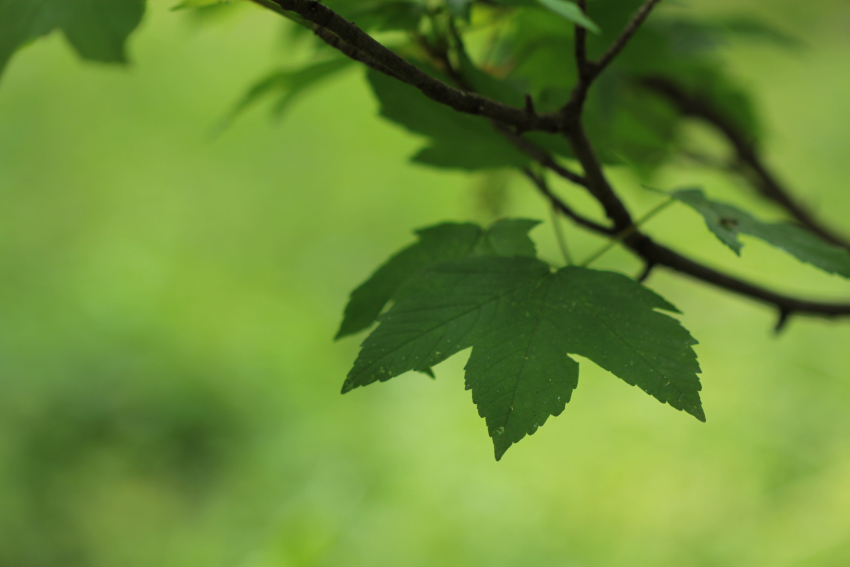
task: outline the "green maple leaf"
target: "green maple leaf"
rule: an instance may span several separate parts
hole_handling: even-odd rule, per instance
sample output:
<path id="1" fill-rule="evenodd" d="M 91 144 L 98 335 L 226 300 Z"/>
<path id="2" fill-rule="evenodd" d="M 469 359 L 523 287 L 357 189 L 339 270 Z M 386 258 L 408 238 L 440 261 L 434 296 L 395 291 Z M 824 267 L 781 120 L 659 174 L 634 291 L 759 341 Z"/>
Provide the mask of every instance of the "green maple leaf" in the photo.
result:
<path id="1" fill-rule="evenodd" d="M 850 279 L 850 253 L 845 249 L 831 244 L 800 227 L 787 223 L 767 223 L 758 220 L 746 212 L 733 206 L 707 199 L 701 189 L 682 189 L 670 193 L 673 197 L 692 208 L 702 215 L 710 231 L 723 243 L 740 256 L 743 245 L 738 238 L 739 234 L 745 234 L 753 236 L 792 255 L 803 262 L 808 263 L 829 273 L 835 273 Z"/>
<path id="2" fill-rule="evenodd" d="M 423 272 L 391 309 L 379 318 L 380 324 L 366 340 L 343 386 L 343 392 L 378 381 L 384 381 L 411 370 L 424 371 L 460 351 L 473 347 L 466 369 L 466 383 L 493 439 L 497 461 L 512 444 L 537 430 L 549 416 L 561 414 L 578 382 L 578 365 L 568 354 L 581 355 L 661 401 L 705 421 L 700 399 L 699 365 L 692 347 L 696 342 L 677 320 L 656 310 L 677 311 L 675 307 L 647 288 L 621 274 L 571 266 L 555 271 L 538 259 L 525 257 L 480 257 L 439 264 Z"/>
<path id="3" fill-rule="evenodd" d="M 344 317 L 337 335 L 337 339 L 363 330 L 372 325 L 383 309 L 417 273 L 437 263 L 473 256 L 499 255 L 504 256 L 522 255 L 534 257 L 536 253 L 535 246 L 528 233 L 539 221 L 523 219 L 504 219 L 494 223 L 487 231 L 472 223 L 445 223 L 417 230 L 418 242 L 404 249 L 392 257 L 361 285 L 353 291 L 344 313 Z"/>
<path id="4" fill-rule="evenodd" d="M 145 7 L 145 0 L 0 0 L 0 75 L 16 50 L 31 41 L 58 29 L 62 31 L 67 39 L 81 57 L 97 61 L 126 63 L 125 43 L 128 36 L 140 23 Z"/>

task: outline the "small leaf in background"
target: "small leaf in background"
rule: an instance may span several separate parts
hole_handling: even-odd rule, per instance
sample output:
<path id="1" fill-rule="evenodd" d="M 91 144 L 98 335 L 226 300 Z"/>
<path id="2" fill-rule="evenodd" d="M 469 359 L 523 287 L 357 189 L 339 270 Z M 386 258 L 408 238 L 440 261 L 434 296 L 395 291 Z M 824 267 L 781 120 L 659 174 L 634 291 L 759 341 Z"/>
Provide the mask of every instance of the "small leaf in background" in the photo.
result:
<path id="1" fill-rule="evenodd" d="M 673 306 L 653 292 L 622 274 L 566 266 L 554 273 L 548 265 L 534 258 L 489 256 L 438 264 L 423 272 L 389 311 L 379 318 L 380 324 L 367 338 L 343 386 L 343 392 L 378 381 L 384 381 L 411 370 L 424 371 L 467 347 L 473 349 L 466 367 L 466 383 L 492 437 L 497 461 L 512 444 L 533 433 L 551 416 L 560 415 L 577 385 L 578 365 L 567 353 L 583 356 L 661 401 L 705 421 L 700 399 L 699 365 L 692 347 L 696 342 L 677 320 L 655 310 L 677 311 Z"/>
<path id="2" fill-rule="evenodd" d="M 429 137 L 429 145 L 414 156 L 415 162 L 438 167 L 471 170 L 526 166 L 531 160 L 502 137 L 496 134 L 492 126 L 483 118 L 459 113 L 426 97 L 415 88 L 370 69 L 367 74 L 372 89 L 380 104 L 380 115 L 415 133 Z"/>
<path id="3" fill-rule="evenodd" d="M 145 9 L 145 0 L 0 0 L 0 75 L 15 51 L 33 40 L 59 29 L 81 57 L 91 60 L 112 63 L 127 63 L 125 43 L 130 33 L 139 25 Z"/>
<path id="4" fill-rule="evenodd" d="M 499 255 L 506 256 L 522 255 L 534 257 L 536 253 L 535 245 L 527 233 L 540 222 L 524 219 L 503 219 L 495 223 L 486 231 L 474 224 L 445 223 L 415 231 L 420 241 L 402 250 L 392 257 L 361 285 L 353 291 L 346 307 L 342 324 L 336 336 L 337 339 L 363 330 L 371 326 L 389 301 L 397 297 L 401 289 L 421 271 L 438 263 L 473 256 Z"/>
<path id="5" fill-rule="evenodd" d="M 757 19 L 741 16 L 717 20 L 714 24 L 722 31 L 731 36 L 769 43 L 788 49 L 798 49 L 806 44 L 799 38 Z"/>
<path id="6" fill-rule="evenodd" d="M 593 21 L 584 14 L 580 7 L 573 2 L 565 0 L 538 0 L 539 4 L 556 14 L 570 21 L 595 33 L 599 33 L 600 29 Z"/>
<path id="7" fill-rule="evenodd" d="M 270 96 L 277 96 L 278 100 L 274 107 L 274 114 L 279 117 L 297 97 L 301 95 L 324 80 L 342 71 L 352 63 L 350 59 L 343 57 L 310 64 L 300 69 L 289 71 L 276 71 L 254 85 L 236 105 L 225 120 L 225 126 L 246 109 L 263 98 Z"/>
<path id="8" fill-rule="evenodd" d="M 707 226 L 718 239 L 740 256 L 743 245 L 738 238 L 739 233 L 753 236 L 792 255 L 803 262 L 808 263 L 829 273 L 835 273 L 850 279 L 850 253 L 845 249 L 826 242 L 800 227 L 787 223 L 768 223 L 757 220 L 749 214 L 733 206 L 707 199 L 701 189 L 683 189 L 672 192 L 672 196 L 695 210 L 703 216 Z"/>

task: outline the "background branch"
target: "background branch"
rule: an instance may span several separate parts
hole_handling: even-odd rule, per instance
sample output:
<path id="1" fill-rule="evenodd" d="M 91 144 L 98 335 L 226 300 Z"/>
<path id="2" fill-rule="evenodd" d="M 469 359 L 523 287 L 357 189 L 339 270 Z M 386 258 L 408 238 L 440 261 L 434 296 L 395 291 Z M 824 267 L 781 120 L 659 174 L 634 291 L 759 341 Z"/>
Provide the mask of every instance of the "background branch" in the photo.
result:
<path id="1" fill-rule="evenodd" d="M 596 62 L 588 61 L 586 51 L 586 30 L 580 26 L 575 25 L 575 54 L 578 71 L 578 81 L 571 94 L 569 100 L 561 111 L 568 126 L 576 122 L 581 115 L 588 91 L 593 82 L 623 50 L 660 0 L 647 0 L 638 10 L 609 48 L 603 54 Z M 586 0 L 581 0 L 577 5 L 586 13 Z"/>
<path id="2" fill-rule="evenodd" d="M 745 133 L 708 100 L 691 94 L 674 81 L 661 75 L 641 78 L 641 84 L 670 103 L 681 113 L 704 121 L 720 132 L 734 149 L 738 160 L 750 174 L 749 178 L 762 196 L 780 205 L 798 222 L 823 239 L 836 245 L 850 249 L 850 241 L 825 225 L 787 190 L 761 159 L 752 136 Z"/>

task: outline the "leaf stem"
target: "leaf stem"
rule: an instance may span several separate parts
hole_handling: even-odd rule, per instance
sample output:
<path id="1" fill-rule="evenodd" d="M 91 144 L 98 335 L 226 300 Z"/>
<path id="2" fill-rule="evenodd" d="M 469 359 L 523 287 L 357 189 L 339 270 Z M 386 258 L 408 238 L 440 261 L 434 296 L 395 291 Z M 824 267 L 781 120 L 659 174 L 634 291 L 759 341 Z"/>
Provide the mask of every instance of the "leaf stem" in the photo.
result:
<path id="1" fill-rule="evenodd" d="M 559 247 L 561 251 L 562 255 L 568 266 L 573 266 L 574 262 L 569 252 L 564 233 L 559 221 L 558 211 L 554 203 L 551 203 L 550 212 L 551 210 L 551 220 Z"/>
<path id="2" fill-rule="evenodd" d="M 635 232 L 641 226 L 663 210 L 675 200 L 673 197 L 668 197 L 667 199 L 652 209 L 636 221 L 626 228 L 618 233 L 606 243 L 603 247 L 580 264 L 581 267 L 586 267 L 603 255 L 616 245 L 621 242 Z"/>

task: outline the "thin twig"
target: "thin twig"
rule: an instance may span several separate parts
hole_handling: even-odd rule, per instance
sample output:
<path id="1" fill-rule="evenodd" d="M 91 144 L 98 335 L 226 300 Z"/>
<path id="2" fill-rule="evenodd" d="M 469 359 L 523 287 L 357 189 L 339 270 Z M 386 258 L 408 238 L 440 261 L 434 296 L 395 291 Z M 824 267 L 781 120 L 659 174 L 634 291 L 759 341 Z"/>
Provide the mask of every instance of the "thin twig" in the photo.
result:
<path id="1" fill-rule="evenodd" d="M 660 0 L 647 0 L 638 10 L 622 31 L 618 37 L 609 48 L 593 65 L 593 72 L 594 76 L 598 76 L 621 52 L 626 46 L 637 31 L 644 22 Z"/>
<path id="2" fill-rule="evenodd" d="M 604 245 L 600 250 L 593 254 L 580 264 L 582 267 L 586 267 L 603 255 L 616 245 L 622 242 L 632 234 L 636 233 L 639 227 L 641 226 L 670 205 L 674 201 L 674 197 L 670 197 L 652 209 L 639 219 L 633 224 L 612 237 L 609 242 Z"/>
<path id="3" fill-rule="evenodd" d="M 522 136 L 515 133 L 509 128 L 495 122 L 493 124 L 494 128 L 516 147 L 544 167 L 552 171 L 561 177 L 575 184 L 585 187 L 587 186 L 587 179 L 583 176 L 568 169 L 557 162 L 548 152 Z"/>
<path id="4" fill-rule="evenodd" d="M 580 215 L 554 194 L 549 187 L 545 179 L 537 175 L 526 167 L 523 171 L 532 183 L 537 187 L 538 191 L 548 199 L 554 208 L 577 224 L 600 234 L 610 235 L 614 235 L 614 229 L 605 226 Z"/>
<path id="5" fill-rule="evenodd" d="M 588 92 L 594 81 L 623 50 L 660 0 L 647 0 L 637 11 L 613 43 L 597 61 L 588 61 L 586 53 L 586 30 L 576 25 L 575 42 L 575 53 L 578 69 L 579 79 L 572 91 L 568 101 L 561 110 L 567 130 L 579 120 L 587 97 Z M 580 2 L 579 6 L 586 12 L 586 2 Z"/>

